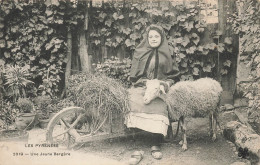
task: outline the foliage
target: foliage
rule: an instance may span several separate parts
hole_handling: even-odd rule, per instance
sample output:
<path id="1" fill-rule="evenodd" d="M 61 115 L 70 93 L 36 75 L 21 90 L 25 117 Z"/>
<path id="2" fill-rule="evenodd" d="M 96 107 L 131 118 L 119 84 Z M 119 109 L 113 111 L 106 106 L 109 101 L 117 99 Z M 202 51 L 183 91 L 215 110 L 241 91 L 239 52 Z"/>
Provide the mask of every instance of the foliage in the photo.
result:
<path id="1" fill-rule="evenodd" d="M 103 8 L 96 7 L 92 12 L 90 17 L 92 30 L 90 35 L 90 39 L 94 47 L 101 48 L 119 49 L 124 47 L 126 51 L 131 52 L 140 42 L 143 36 L 142 35 L 145 31 L 145 27 L 146 27 L 153 23 L 161 25 L 166 32 L 173 58 L 175 57 L 181 72 L 180 76 L 180 80 L 195 79 L 204 76 L 215 76 L 216 70 L 217 54 L 231 55 L 232 49 L 231 50 L 232 38 L 227 37 L 223 43 L 219 43 L 220 32 L 217 31 L 216 34 L 210 34 L 218 40 L 214 40 L 210 43 L 206 43 L 202 41 L 203 36 L 208 32 L 206 25 L 200 22 L 199 15 L 199 8 L 196 4 L 182 5 L 177 5 L 175 4 L 169 5 L 170 2 L 160 2 L 160 8 L 157 3 L 127 3 L 124 8 L 115 9 L 113 4 L 104 4 Z M 224 67 L 220 75 L 226 75 L 231 65 L 231 60 L 224 62 Z M 106 67 L 108 62 L 107 60 L 97 67 L 98 69 Z"/>
<path id="2" fill-rule="evenodd" d="M 245 63 L 251 71 L 249 77 L 248 76 L 249 81 L 245 83 L 239 84 L 240 91 L 243 91 L 244 96 L 249 99 L 249 106 L 252 110 L 251 114 L 258 118 L 259 122 L 260 120 L 260 80 L 260 2 L 252 0 L 237 0 L 238 8 L 238 12 L 235 13 L 229 16 L 229 22 L 232 22 L 232 28 L 234 32 L 240 35 L 241 46 L 240 51 L 240 61 Z"/>
<path id="3" fill-rule="evenodd" d="M 32 102 L 33 101 L 31 101 L 27 98 L 19 98 L 17 102 L 15 104 L 18 108 L 20 113 L 30 113 L 34 111 L 34 106 Z"/>
<path id="4" fill-rule="evenodd" d="M 46 117 L 48 117 L 51 110 L 51 106 L 52 100 L 50 96 L 44 95 L 46 96 L 37 96 L 36 99 L 35 97 L 33 101 L 36 106 L 36 109 L 41 111 L 41 114 Z"/>
<path id="5" fill-rule="evenodd" d="M 18 111 L 15 107 L 11 102 L 3 102 L 3 103 L 0 108 L 0 120 L 4 122 L 3 124 L 4 129 L 8 129 L 9 126 L 13 124 L 17 115 Z"/>
<path id="6" fill-rule="evenodd" d="M 3 57 L 7 64 L 18 66 L 29 65 L 29 73 L 38 90 L 39 89 L 38 93 L 43 95 L 47 94 L 51 95 L 58 92 L 58 86 L 61 79 L 60 77 L 65 61 L 66 45 L 64 41 L 64 34 L 57 30 L 62 30 L 59 24 L 61 24 L 64 18 L 56 16 L 60 14 L 64 15 L 65 11 L 60 13 L 62 6 L 55 8 L 55 5 L 46 6 L 44 3 L 31 3 L 12 1 L 4 1 L 1 5 L 0 10 L 1 16 L 0 20 L 2 20 L 3 24 L 0 23 L 0 38 L 5 42 L 1 42 L 0 46 L 2 50 L 4 57 Z M 38 88 L 41 84 L 45 88 Z M 56 13 L 58 14 L 54 15 L 50 12 Z"/>
<path id="7" fill-rule="evenodd" d="M 29 85 L 34 83 L 30 80 L 29 81 L 30 76 L 29 69 L 29 65 L 24 65 L 26 66 L 21 67 L 18 65 L 13 65 L 15 66 L 9 65 L 7 65 L 5 69 L 5 77 L 6 81 L 4 85 L 7 87 L 7 96 L 13 98 L 14 102 L 18 100 L 19 98 L 23 98 L 27 97 L 26 88 Z"/>
<path id="8" fill-rule="evenodd" d="M 131 65 L 131 60 L 128 58 L 121 60 L 119 60 L 119 58 L 111 56 L 113 57 L 111 59 L 107 59 L 104 63 L 98 64 L 96 66 L 95 71 L 101 73 L 105 74 L 109 77 L 120 80 L 126 87 L 128 87 L 132 84 L 131 83 L 129 80 L 130 71 Z"/>
<path id="9" fill-rule="evenodd" d="M 192 3 L 188 5 L 178 5 L 174 2 L 160 2 L 160 8 L 157 3 L 137 3 L 127 2 L 123 5 L 121 2 L 103 3 L 101 7 L 92 6 L 89 10 L 88 23 L 88 33 L 87 37 L 89 46 L 96 51 L 102 50 L 99 56 L 106 56 L 106 50 L 113 50 L 111 54 L 122 51 L 130 56 L 135 48 L 140 42 L 145 31 L 145 27 L 153 23 L 161 25 L 167 34 L 172 55 L 176 60 L 181 72 L 179 80 L 195 79 L 202 76 L 215 76 L 216 70 L 216 56 L 218 53 L 223 54 L 231 54 L 232 50 L 230 46 L 232 42 L 231 38 L 226 38 L 224 43 L 220 43 L 215 40 L 210 43 L 204 43 L 202 39 L 205 35 L 208 27 L 200 22 L 199 15 L 199 6 Z M 29 73 L 36 88 L 37 95 L 49 95 L 53 97 L 58 94 L 67 61 L 66 57 L 67 49 L 66 40 L 68 28 L 75 30 L 84 25 L 86 7 L 88 4 L 81 2 L 74 4 L 68 1 L 57 1 L 51 4 L 46 3 L 30 3 L 14 1 L 2 1 L 0 7 L 0 49 L 4 59 L 7 64 L 20 66 L 29 65 Z M 128 64 L 123 64 L 114 68 L 110 65 L 111 61 L 104 64 L 103 57 L 98 57 L 94 59 L 96 63 L 101 63 L 102 67 L 109 63 L 111 69 L 107 72 L 108 76 L 113 77 L 125 82 L 129 85 L 127 81 Z M 225 67 L 220 74 L 225 75 L 231 65 L 230 61 L 225 63 Z M 219 37 L 220 34 L 210 34 L 214 37 Z"/>

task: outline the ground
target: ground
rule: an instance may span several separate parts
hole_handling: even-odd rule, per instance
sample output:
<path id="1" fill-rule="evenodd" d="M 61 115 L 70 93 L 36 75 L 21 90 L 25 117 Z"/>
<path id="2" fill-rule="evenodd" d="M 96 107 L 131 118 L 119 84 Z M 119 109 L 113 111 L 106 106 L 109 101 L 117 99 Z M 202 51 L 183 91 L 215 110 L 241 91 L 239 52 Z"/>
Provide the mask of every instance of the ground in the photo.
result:
<path id="1" fill-rule="evenodd" d="M 126 164 L 130 158 L 132 153 L 137 150 L 144 150 L 144 156 L 142 160 L 139 164 L 142 165 L 158 164 L 167 165 L 229 165 L 235 162 L 246 162 L 246 160 L 239 158 L 234 144 L 226 140 L 219 129 L 217 140 L 213 143 L 208 135 L 208 120 L 204 118 L 199 118 L 195 119 L 188 119 L 188 140 L 188 151 L 182 152 L 181 147 L 178 143 L 181 138 L 179 134 L 177 139 L 171 142 L 161 144 L 161 151 L 164 157 L 160 160 L 153 159 L 150 152 L 152 137 L 147 134 L 143 134 L 139 135 L 134 138 L 132 137 L 112 139 L 84 144 L 79 150 L 69 150 L 65 148 L 43 148 L 35 147 L 35 144 L 40 144 L 45 143 L 45 137 L 46 129 L 36 128 L 29 131 L 29 137 L 28 144 L 34 145 L 34 147 L 26 147 L 24 143 L 0 143 L 0 151 L 6 148 L 6 145 L 8 149 L 7 152 L 2 152 L 5 154 L 0 155 L 0 160 L 5 160 L 0 163 L 1 165 L 10 164 L 14 165 L 19 164 L 24 164 L 21 162 L 26 162 L 25 165 L 36 164 L 42 165 L 51 164 L 76 164 L 98 164 L 103 165 Z M 70 153 L 70 156 L 27 156 L 20 157 L 11 155 L 18 152 L 29 153 L 48 153 L 53 152 L 66 153 Z M 173 123 L 173 131 L 176 130 L 177 123 Z"/>
<path id="2" fill-rule="evenodd" d="M 224 139 L 219 130 L 218 135 L 218 139 L 213 143 L 208 135 L 208 119 L 198 118 L 196 119 L 188 119 L 188 151 L 182 152 L 181 147 L 178 143 L 180 136 L 175 140 L 169 143 L 162 143 L 161 150 L 163 154 L 163 158 L 160 160 L 156 160 L 152 158 L 150 150 L 152 137 L 146 134 L 139 135 L 134 138 L 133 137 L 113 139 L 85 144 L 79 150 L 55 149 L 57 148 L 49 149 L 37 149 L 37 152 L 49 152 L 53 150 L 57 152 L 63 152 L 70 153 L 72 156 L 56 157 L 38 157 L 35 161 L 45 164 L 49 163 L 53 164 L 63 162 L 62 164 L 69 164 L 77 162 L 77 164 L 105 164 L 103 165 L 112 164 L 126 164 L 134 151 L 139 150 L 144 150 L 144 156 L 142 160 L 139 164 L 144 165 L 152 164 L 175 165 L 229 165 L 235 162 L 239 162 L 246 161 L 239 158 L 234 144 Z M 29 131 L 30 135 L 28 144 L 44 143 L 46 130 L 38 128 L 35 128 Z M 28 149 L 21 145 L 21 150 L 28 150 Z M 30 161 L 33 162 L 35 157 L 30 157 Z M 36 148 L 32 148 L 31 151 L 35 152 Z M 172 131 L 176 131 L 174 127 Z M 172 126 L 176 126 L 176 122 L 175 124 Z"/>
<path id="3" fill-rule="evenodd" d="M 152 158 L 150 150 L 152 137 L 149 137 L 149 135 L 138 135 L 135 139 L 129 138 L 109 140 L 101 142 L 97 142 L 86 145 L 81 150 L 87 153 L 93 153 L 100 156 L 117 160 L 121 162 L 127 162 L 131 156 L 132 153 L 137 150 L 143 150 L 145 154 L 143 159 L 140 163 L 140 165 L 155 164 L 178 165 L 191 165 L 189 164 L 198 165 L 228 165 L 238 161 L 243 161 L 237 155 L 236 149 L 234 145 L 225 139 L 219 132 L 218 139 L 213 143 L 208 135 L 208 123 L 207 119 L 199 119 L 190 119 L 188 125 L 188 150 L 184 152 L 181 150 L 181 146 L 178 144 L 180 137 L 176 140 L 170 143 L 162 143 L 161 150 L 162 148 L 163 158 L 160 160 L 156 160 Z"/>

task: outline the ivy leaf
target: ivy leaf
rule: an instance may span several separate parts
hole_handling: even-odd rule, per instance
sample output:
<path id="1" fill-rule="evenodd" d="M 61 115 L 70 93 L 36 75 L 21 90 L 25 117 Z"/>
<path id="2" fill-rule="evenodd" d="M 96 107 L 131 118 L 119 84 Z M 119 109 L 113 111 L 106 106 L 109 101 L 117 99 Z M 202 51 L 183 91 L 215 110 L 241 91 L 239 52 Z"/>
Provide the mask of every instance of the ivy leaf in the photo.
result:
<path id="1" fill-rule="evenodd" d="M 112 45 L 112 46 L 116 48 L 118 45 L 118 43 L 117 42 L 113 42 Z"/>
<path id="2" fill-rule="evenodd" d="M 138 33 L 134 33 L 130 35 L 130 38 L 135 41 L 135 40 L 140 38 L 140 35 L 136 34 Z"/>
<path id="3" fill-rule="evenodd" d="M 131 29 L 129 28 L 124 28 L 123 31 L 124 34 L 129 35 L 131 33 Z"/>
<path id="4" fill-rule="evenodd" d="M 199 45 L 197 48 L 198 51 L 203 52 L 203 46 Z"/>
<path id="5" fill-rule="evenodd" d="M 228 44 L 229 45 L 233 44 L 232 43 L 232 38 L 230 37 L 226 37 L 224 41 L 224 43 Z"/>
<path id="6" fill-rule="evenodd" d="M 198 32 L 203 32 L 204 30 L 204 28 L 200 27 L 199 29 L 198 27 Z"/>
<path id="7" fill-rule="evenodd" d="M 49 62 L 48 61 L 42 58 L 41 58 L 39 62 L 41 64 L 45 65 Z"/>
<path id="8" fill-rule="evenodd" d="M 30 61 L 34 61 L 35 60 L 35 56 L 29 56 Z"/>
<path id="9" fill-rule="evenodd" d="M 192 75 L 182 75 L 180 79 L 181 81 L 192 80 L 190 81 L 194 80 Z"/>
<path id="10" fill-rule="evenodd" d="M 47 9 L 45 12 L 47 16 L 48 17 L 52 15 L 54 13 L 52 11 Z"/>
<path id="11" fill-rule="evenodd" d="M 185 21 L 187 17 L 184 15 L 181 15 L 177 16 L 177 21 L 185 22 L 183 21 Z"/>
<path id="12" fill-rule="evenodd" d="M 173 39 L 174 42 L 178 43 L 182 43 L 182 38 L 181 37 Z"/>
<path id="13" fill-rule="evenodd" d="M 19 27 L 17 26 L 13 26 L 12 28 L 11 26 L 11 30 L 14 34 L 15 33 L 18 31 Z M 32 26 L 33 26 L 33 25 L 32 24 Z"/>
<path id="14" fill-rule="evenodd" d="M 163 26 L 162 27 L 168 31 L 171 29 L 172 25 L 170 24 L 165 23 L 161 25 Z"/>
<path id="15" fill-rule="evenodd" d="M 194 67 L 193 70 L 193 75 L 194 75 L 198 76 L 199 74 L 199 69 L 196 67 Z"/>
<path id="16" fill-rule="evenodd" d="M 56 47 L 50 52 L 52 53 L 56 53 L 58 50 Z"/>
<path id="17" fill-rule="evenodd" d="M 48 35 L 50 35 L 54 32 L 53 29 L 49 29 L 47 32 Z"/>
<path id="18" fill-rule="evenodd" d="M 223 64 L 225 66 L 230 67 L 232 62 L 230 60 L 226 60 Z"/>
<path id="19" fill-rule="evenodd" d="M 212 43 L 207 44 L 205 45 L 205 49 L 213 50 L 218 46 L 216 44 L 212 42 Z"/>
<path id="20" fill-rule="evenodd" d="M 5 40 L 0 40 L 0 48 L 4 48 L 5 46 Z"/>
<path id="21" fill-rule="evenodd" d="M 121 15 L 117 18 L 119 19 L 123 19 L 124 17 L 125 16 Z"/>
<path id="22" fill-rule="evenodd" d="M 180 58 L 182 59 L 186 57 L 186 55 L 182 53 L 177 54 L 179 57 Z"/>
<path id="23" fill-rule="evenodd" d="M 209 52 L 209 50 L 205 49 L 203 49 L 202 54 L 207 55 Z"/>
<path id="24" fill-rule="evenodd" d="M 5 59 L 6 58 L 10 58 L 11 57 L 10 52 L 4 52 Z"/>
<path id="25" fill-rule="evenodd" d="M 195 40 L 192 40 L 197 46 L 200 40 L 200 38 L 196 38 Z"/>
<path id="26" fill-rule="evenodd" d="M 187 46 L 190 41 L 190 40 L 186 34 L 185 36 L 182 40 L 181 44 L 185 47 Z"/>
<path id="27" fill-rule="evenodd" d="M 219 43 L 217 47 L 217 50 L 221 53 L 225 50 L 224 45 L 223 43 Z"/>
<path id="28" fill-rule="evenodd" d="M 228 48 L 227 47 L 227 51 L 231 53 L 232 53 L 233 49 L 232 47 Z"/>
<path id="29" fill-rule="evenodd" d="M 59 20 L 55 20 L 55 23 L 59 24 L 63 24 L 63 20 L 61 19 L 57 19 Z"/>
<path id="30" fill-rule="evenodd" d="M 54 45 L 51 43 L 47 43 L 45 46 L 46 50 L 47 50 L 51 49 Z"/>
<path id="31" fill-rule="evenodd" d="M 114 13 L 113 16 L 113 17 L 115 20 L 122 19 L 125 17 L 122 15 L 119 16 L 118 13 Z"/>
<path id="32" fill-rule="evenodd" d="M 142 26 L 141 24 L 138 24 L 134 26 L 136 28 L 134 29 L 140 30 Z"/>
<path id="33" fill-rule="evenodd" d="M 216 34 L 217 36 L 221 36 L 223 34 L 222 31 L 218 30 L 217 29 Z"/>
<path id="34" fill-rule="evenodd" d="M 107 15 L 106 13 L 102 12 L 101 12 L 98 17 L 99 21 L 102 22 L 103 22 L 105 18 Z"/>
<path id="35" fill-rule="evenodd" d="M 111 39 L 109 38 L 107 38 L 105 44 L 106 45 L 110 47 L 111 47 L 112 43 Z"/>
<path id="36" fill-rule="evenodd" d="M 125 43 L 127 47 L 134 46 L 135 45 L 135 41 L 128 39 L 125 41 Z"/>
<path id="37" fill-rule="evenodd" d="M 123 38 L 119 36 L 116 36 L 115 38 L 118 43 L 121 43 L 123 40 Z"/>
<path id="38" fill-rule="evenodd" d="M 199 37 L 196 33 L 192 33 L 191 37 L 194 38 L 199 38 Z"/>
<path id="39" fill-rule="evenodd" d="M 109 19 L 105 21 L 105 25 L 108 25 L 106 26 L 111 27 L 112 21 L 113 20 Z"/>
<path id="40" fill-rule="evenodd" d="M 166 12 L 165 14 L 166 18 L 168 16 L 174 16 L 176 15 L 172 12 Z"/>
<path id="41" fill-rule="evenodd" d="M 194 21 L 189 21 L 191 22 L 185 22 L 184 25 L 185 29 L 186 28 L 189 33 L 191 30 L 194 26 L 193 25 Z"/>
<path id="42" fill-rule="evenodd" d="M 195 48 L 197 47 L 193 46 L 187 49 L 186 50 L 187 53 L 190 54 L 194 54 L 195 50 L 197 49 Z"/>
<path id="43" fill-rule="evenodd" d="M 134 18 L 138 15 L 134 12 L 131 12 L 129 15 L 129 17 L 134 17 Z"/>
<path id="44" fill-rule="evenodd" d="M 221 69 L 220 73 L 222 74 L 220 75 L 225 75 L 229 72 L 228 71 L 227 69 Z"/>
<path id="45" fill-rule="evenodd" d="M 205 66 L 204 65 L 203 70 L 205 72 L 211 72 L 212 66 L 209 64 Z"/>
<path id="46" fill-rule="evenodd" d="M 15 5 L 17 9 L 20 9 L 18 10 L 23 11 L 23 6 L 22 8 L 21 4 L 17 4 L 17 2 Z"/>

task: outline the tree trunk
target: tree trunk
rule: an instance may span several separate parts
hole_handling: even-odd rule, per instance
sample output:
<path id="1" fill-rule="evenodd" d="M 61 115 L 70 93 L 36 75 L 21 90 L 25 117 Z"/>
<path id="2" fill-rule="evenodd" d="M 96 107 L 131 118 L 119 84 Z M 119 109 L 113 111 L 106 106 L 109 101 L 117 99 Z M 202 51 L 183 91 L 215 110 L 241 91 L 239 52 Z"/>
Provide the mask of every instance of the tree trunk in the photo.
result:
<path id="1" fill-rule="evenodd" d="M 230 121 L 232 122 L 228 122 L 225 127 L 224 132 L 223 132 L 225 137 L 229 140 L 236 144 L 237 147 L 246 148 L 248 149 L 249 153 L 250 154 L 251 154 L 258 157 L 259 160 L 260 154 L 260 137 L 252 128 L 245 125 L 239 122 L 235 121 Z"/>
<path id="2" fill-rule="evenodd" d="M 72 50 L 72 36 L 70 28 L 68 28 L 67 37 L 67 61 L 65 73 L 65 82 L 64 89 L 61 96 L 62 98 L 67 95 L 67 92 L 66 91 L 69 85 L 69 78 L 71 74 L 71 66 Z"/>
<path id="3" fill-rule="evenodd" d="M 88 72 L 91 70 L 90 66 L 91 67 L 89 59 L 88 50 L 87 42 L 86 38 L 86 34 L 85 30 L 88 30 L 88 14 L 87 3 L 86 5 L 86 11 L 85 15 L 84 26 L 81 28 L 79 36 L 79 52 L 81 68 L 83 72 Z"/>

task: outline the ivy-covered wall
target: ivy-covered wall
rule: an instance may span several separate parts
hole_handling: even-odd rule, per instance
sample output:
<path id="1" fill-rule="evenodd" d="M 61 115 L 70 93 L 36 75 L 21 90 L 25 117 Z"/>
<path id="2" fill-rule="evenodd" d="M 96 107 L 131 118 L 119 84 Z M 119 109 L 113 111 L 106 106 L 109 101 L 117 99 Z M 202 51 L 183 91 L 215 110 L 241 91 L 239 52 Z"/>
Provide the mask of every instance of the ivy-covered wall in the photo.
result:
<path id="1" fill-rule="evenodd" d="M 17 65 L 21 67 L 29 65 L 29 79 L 34 82 L 35 92 L 39 94 L 57 95 L 62 88 L 62 84 L 67 60 L 67 33 L 71 31 L 72 37 L 72 51 L 71 68 L 74 70 L 81 70 L 79 50 L 80 29 L 85 28 L 86 43 L 88 47 L 88 52 L 92 57 L 92 63 L 102 63 L 113 56 L 117 57 L 121 60 L 131 57 L 135 48 L 139 44 L 146 26 L 155 23 L 161 25 L 166 31 L 172 55 L 177 62 L 181 73 L 176 81 L 191 80 L 206 76 L 213 77 L 221 81 L 223 77 L 229 77 L 229 74 L 235 73 L 231 68 L 237 66 L 233 62 L 237 54 L 234 53 L 232 36 L 228 34 L 223 35 L 224 29 L 220 30 L 218 24 L 212 25 L 206 25 L 200 21 L 200 7 L 196 2 L 183 5 L 178 5 L 173 2 L 164 1 L 156 3 L 131 3 L 126 1 L 100 4 L 101 6 L 93 6 L 92 3 L 80 3 L 76 4 L 69 2 L 61 1 L 54 3 L 41 3 L 9 2 L 3 1 L 0 6 L 0 57 L 5 63 L 5 65 Z"/>
<path id="2" fill-rule="evenodd" d="M 248 104 L 249 108 L 248 112 L 249 122 L 255 122 L 260 123 L 260 1 L 248 0 L 237 0 L 237 4 L 238 10 L 234 13 L 229 15 L 229 22 L 232 22 L 232 29 L 235 33 L 239 35 L 240 39 L 240 51 L 238 63 L 237 96 L 240 97 L 244 97 L 248 100 Z"/>

